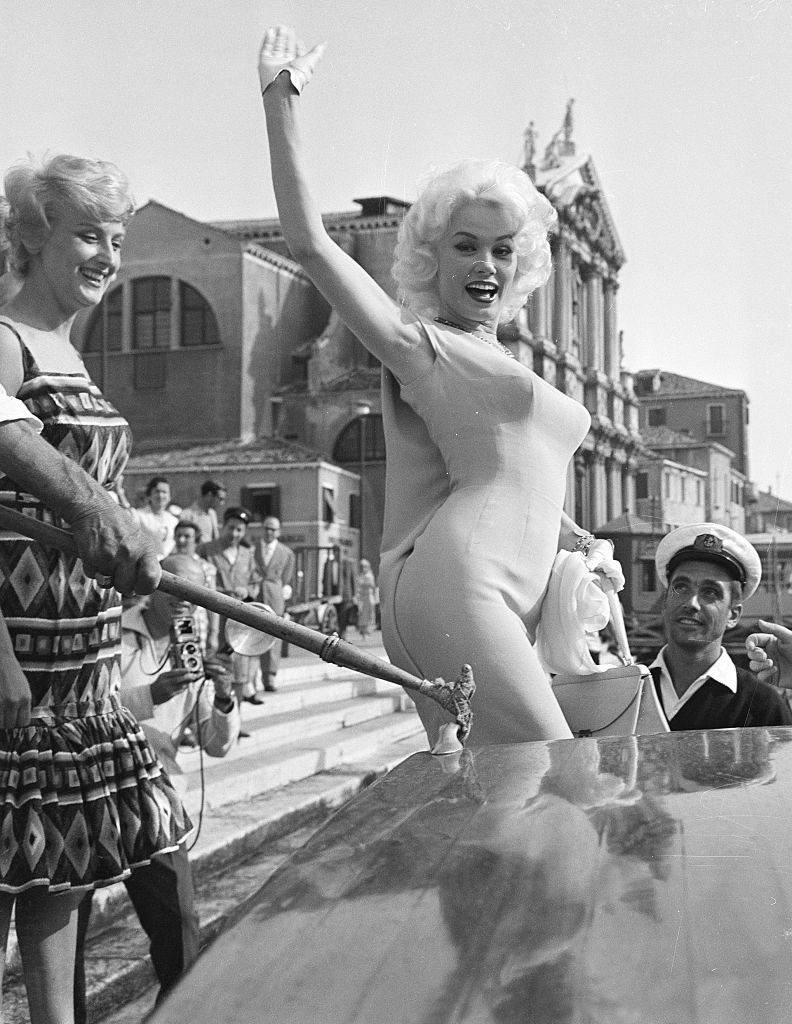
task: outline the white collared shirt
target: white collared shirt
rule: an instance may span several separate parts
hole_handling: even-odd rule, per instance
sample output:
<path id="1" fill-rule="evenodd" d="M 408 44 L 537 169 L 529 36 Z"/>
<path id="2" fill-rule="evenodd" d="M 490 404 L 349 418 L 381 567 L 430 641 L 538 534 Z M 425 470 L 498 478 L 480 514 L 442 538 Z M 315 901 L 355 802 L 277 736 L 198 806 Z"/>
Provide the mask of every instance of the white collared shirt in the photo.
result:
<path id="1" fill-rule="evenodd" d="M 660 669 L 660 694 L 666 717 L 671 720 L 679 711 L 703 686 L 709 678 L 724 686 L 733 693 L 737 693 L 737 674 L 735 665 L 725 649 L 721 648 L 721 653 L 717 660 L 685 690 L 681 696 L 676 693 L 664 656 L 665 645 L 650 666 L 650 670 L 656 667 Z"/>
<path id="2" fill-rule="evenodd" d="M 262 555 L 265 566 L 268 566 L 273 556 L 278 543 L 277 539 L 276 539 L 262 545 Z"/>

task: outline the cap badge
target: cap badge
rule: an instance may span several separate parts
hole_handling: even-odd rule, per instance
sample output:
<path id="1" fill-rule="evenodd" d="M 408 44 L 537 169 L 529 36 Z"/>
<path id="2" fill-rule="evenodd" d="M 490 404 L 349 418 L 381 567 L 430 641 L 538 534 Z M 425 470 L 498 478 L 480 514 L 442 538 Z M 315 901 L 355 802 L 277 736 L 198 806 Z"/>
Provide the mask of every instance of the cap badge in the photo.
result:
<path id="1" fill-rule="evenodd" d="M 712 553 L 723 553 L 723 543 L 719 538 L 711 534 L 704 534 L 697 536 L 692 548 Z"/>

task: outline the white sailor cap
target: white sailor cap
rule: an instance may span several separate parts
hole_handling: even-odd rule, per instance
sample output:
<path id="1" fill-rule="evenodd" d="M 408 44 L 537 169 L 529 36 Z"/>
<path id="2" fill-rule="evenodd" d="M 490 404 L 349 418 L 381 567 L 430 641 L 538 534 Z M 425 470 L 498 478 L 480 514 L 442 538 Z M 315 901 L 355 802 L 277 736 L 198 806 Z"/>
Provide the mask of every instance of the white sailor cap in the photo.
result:
<path id="1" fill-rule="evenodd" d="M 748 598 L 757 590 L 761 577 L 761 563 L 757 551 L 743 536 L 731 529 L 720 524 L 710 523 L 689 524 L 674 530 L 662 538 L 657 548 L 655 559 L 656 570 L 661 583 L 665 587 L 672 572 L 682 561 L 690 560 L 709 561 L 721 565 L 732 577 L 743 584 L 743 600 Z"/>

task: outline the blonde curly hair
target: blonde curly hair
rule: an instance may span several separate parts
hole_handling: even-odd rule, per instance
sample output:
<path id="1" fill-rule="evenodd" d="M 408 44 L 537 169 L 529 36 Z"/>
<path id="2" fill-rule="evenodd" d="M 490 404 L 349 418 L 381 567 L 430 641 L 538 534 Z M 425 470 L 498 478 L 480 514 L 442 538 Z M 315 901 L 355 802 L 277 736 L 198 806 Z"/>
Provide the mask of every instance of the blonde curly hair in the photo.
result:
<path id="1" fill-rule="evenodd" d="M 39 250 L 52 229 L 52 217 L 64 209 L 74 209 L 100 221 L 117 221 L 125 225 L 136 210 L 128 181 L 124 174 L 112 163 L 62 154 L 37 160 L 29 159 L 10 168 L 5 177 L 5 195 L 3 204 L 2 229 L 8 246 L 10 266 L 18 276 L 25 277 L 29 268 L 31 255 Z"/>
<path id="2" fill-rule="evenodd" d="M 508 305 L 502 311 L 502 320 L 510 320 L 524 304 L 529 294 L 548 280 L 551 268 L 548 232 L 557 219 L 556 211 L 547 199 L 539 193 L 527 175 L 515 166 L 500 161 L 468 159 L 428 179 L 408 211 L 399 229 L 392 275 L 397 283 L 399 300 L 415 313 L 434 315 L 438 313 L 437 266 L 436 248 L 456 210 L 467 203 L 497 201 L 516 214 L 520 225 L 514 239 L 517 267 Z"/>

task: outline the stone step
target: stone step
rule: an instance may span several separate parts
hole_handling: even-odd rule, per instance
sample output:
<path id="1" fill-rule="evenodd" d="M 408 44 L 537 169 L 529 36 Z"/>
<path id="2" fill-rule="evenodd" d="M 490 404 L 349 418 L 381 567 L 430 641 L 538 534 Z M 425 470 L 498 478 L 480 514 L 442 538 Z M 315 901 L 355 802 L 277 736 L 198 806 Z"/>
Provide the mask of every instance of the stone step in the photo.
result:
<path id="1" fill-rule="evenodd" d="M 265 882 L 274 869 L 315 831 L 337 807 L 416 750 L 427 749 L 423 733 L 376 745 L 376 753 L 353 764 L 342 764 L 241 802 L 227 802 L 205 812 L 199 838 L 191 854 L 203 944 L 212 939 L 235 908 Z M 155 979 L 147 954 L 147 940 L 129 904 L 123 884 L 96 892 L 86 963 L 91 1021 L 107 1020 L 108 1024 L 137 1024 L 153 1004 Z M 12 973 L 3 992 L 6 1024 L 20 1024 L 27 1019 L 27 1006 L 21 979 Z"/>
<path id="2" fill-rule="evenodd" d="M 244 706 L 242 713 L 243 729 L 251 735 L 238 743 L 226 756 L 227 761 L 259 747 L 270 749 L 286 745 L 299 738 L 348 727 L 362 721 L 407 709 L 406 702 L 398 688 L 383 692 L 358 693 L 348 696 L 339 689 L 344 684 L 332 684 L 328 702 L 318 700 L 303 704 L 280 703 L 278 693 L 265 706 Z M 179 755 L 184 767 L 198 758 L 198 750 L 185 750 Z M 286 698 L 299 696 L 291 693 Z"/>
<path id="3" fill-rule="evenodd" d="M 314 654 L 292 647 L 290 656 L 281 660 L 276 683 L 280 691 L 300 682 L 309 681 L 330 680 L 348 677 L 359 674 L 352 669 L 326 662 Z M 385 662 L 389 661 L 384 648 L 379 642 L 359 646 L 364 653 Z"/>
<path id="4" fill-rule="evenodd" d="M 366 760 L 376 753 L 378 747 L 416 736 L 423 742 L 425 736 L 416 712 L 386 711 L 379 703 L 370 708 L 341 708 L 349 720 L 346 726 L 338 715 L 319 721 L 329 726 L 323 732 L 307 728 L 305 734 L 294 735 L 285 743 L 270 746 L 265 740 L 255 747 L 246 747 L 250 740 L 242 740 L 225 759 L 204 759 L 204 806 L 212 808 L 252 797 L 258 794 L 337 767 L 346 762 Z M 193 779 L 186 803 L 191 815 L 195 816 L 201 793 L 197 765 L 192 771 Z M 257 735 L 252 731 L 251 740 Z M 299 728 L 299 720 L 293 727 Z"/>

